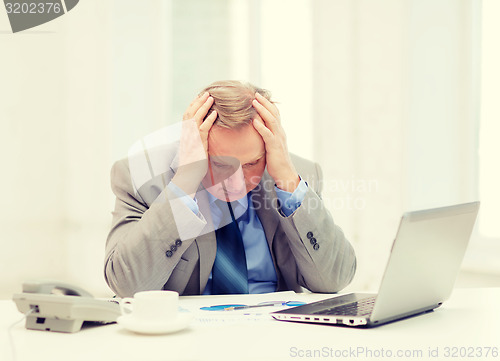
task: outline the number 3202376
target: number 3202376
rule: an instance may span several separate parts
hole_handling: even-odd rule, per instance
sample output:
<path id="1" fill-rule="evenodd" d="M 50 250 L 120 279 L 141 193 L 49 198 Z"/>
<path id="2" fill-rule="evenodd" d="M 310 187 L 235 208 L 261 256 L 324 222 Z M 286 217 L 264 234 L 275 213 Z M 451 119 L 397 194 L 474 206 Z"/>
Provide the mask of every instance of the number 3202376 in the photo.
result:
<path id="1" fill-rule="evenodd" d="M 62 12 L 63 10 L 60 3 L 47 2 L 43 3 L 30 3 L 26 2 L 24 3 L 5 3 L 6 9 L 8 14 L 43 14 L 43 13 L 47 14 L 51 13 L 58 14 Z"/>

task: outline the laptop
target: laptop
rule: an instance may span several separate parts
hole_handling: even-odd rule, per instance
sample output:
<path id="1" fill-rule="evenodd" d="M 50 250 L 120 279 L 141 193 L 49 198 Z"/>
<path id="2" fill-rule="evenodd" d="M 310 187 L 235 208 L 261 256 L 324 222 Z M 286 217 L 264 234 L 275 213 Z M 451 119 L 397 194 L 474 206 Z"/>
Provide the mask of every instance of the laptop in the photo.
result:
<path id="1" fill-rule="evenodd" d="M 443 303 L 450 296 L 477 217 L 479 202 L 468 203 L 439 208 L 404 213 L 402 217 L 396 237 L 392 247 L 389 260 L 377 294 L 352 293 L 272 313 L 271 316 L 277 320 L 361 327 L 372 327 L 432 311 Z"/>

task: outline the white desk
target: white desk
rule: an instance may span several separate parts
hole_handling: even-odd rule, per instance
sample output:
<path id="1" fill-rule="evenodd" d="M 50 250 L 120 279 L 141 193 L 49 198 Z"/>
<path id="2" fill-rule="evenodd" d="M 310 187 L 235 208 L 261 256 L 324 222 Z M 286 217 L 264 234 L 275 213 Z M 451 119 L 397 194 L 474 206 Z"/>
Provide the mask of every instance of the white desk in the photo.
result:
<path id="1" fill-rule="evenodd" d="M 500 360 L 500 288 L 489 289 L 458 289 L 442 307 L 431 313 L 371 329 L 355 329 L 275 321 L 263 316 L 250 316 L 250 320 L 231 321 L 231 316 L 225 321 L 202 322 L 196 317 L 189 328 L 174 334 L 151 336 L 134 334 L 115 324 L 84 329 L 78 333 L 70 334 L 26 330 L 21 322 L 13 328 L 12 333 L 18 360 L 63 360 L 67 361 L 84 360 L 128 360 L 132 361 L 161 360 L 376 360 L 410 359 L 410 357 L 397 357 L 397 352 L 417 352 L 412 358 L 420 360 Z M 7 330 L 9 326 L 22 317 L 11 300 L 2 300 L 0 304 L 0 360 L 10 361 L 12 356 Z M 215 305 L 221 300 L 211 296 L 181 297 L 181 306 L 196 311 L 200 305 Z M 265 300 L 284 300 L 280 294 L 230 296 L 224 301 L 251 304 Z M 293 295 L 293 300 L 313 301 L 329 297 L 329 295 L 307 294 Z M 258 310 L 265 313 L 277 310 L 266 307 Z M 484 356 L 479 357 L 480 350 Z"/>

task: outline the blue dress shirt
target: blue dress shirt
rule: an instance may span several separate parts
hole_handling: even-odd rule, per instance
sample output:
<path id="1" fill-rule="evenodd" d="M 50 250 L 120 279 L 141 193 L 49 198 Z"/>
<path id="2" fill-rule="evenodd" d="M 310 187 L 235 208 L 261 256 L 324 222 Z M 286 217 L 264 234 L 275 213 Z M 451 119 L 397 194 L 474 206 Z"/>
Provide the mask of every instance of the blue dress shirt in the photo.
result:
<path id="1" fill-rule="evenodd" d="M 256 211 L 252 205 L 248 206 L 249 200 L 251 200 L 251 191 L 247 196 L 237 201 L 236 207 L 241 207 L 248 208 L 246 212 L 237 221 L 243 240 L 246 256 L 248 275 L 248 281 L 249 293 L 264 293 L 276 291 L 277 277 L 272 258 L 263 228 Z M 307 185 L 302 179 L 296 189 L 293 193 L 282 190 L 275 186 L 282 213 L 287 217 L 294 213 L 297 208 L 301 205 L 307 191 Z M 179 196 L 188 207 L 198 216 L 199 210 L 196 200 L 186 195 L 181 189 L 171 182 L 168 186 L 175 194 Z M 214 224 L 220 224 L 221 213 L 220 209 L 214 203 L 217 198 L 208 192 L 210 207 Z M 212 284 L 212 274 L 210 274 L 206 287 L 203 293 L 205 295 L 211 294 Z M 236 208 L 234 214 L 242 214 Z"/>

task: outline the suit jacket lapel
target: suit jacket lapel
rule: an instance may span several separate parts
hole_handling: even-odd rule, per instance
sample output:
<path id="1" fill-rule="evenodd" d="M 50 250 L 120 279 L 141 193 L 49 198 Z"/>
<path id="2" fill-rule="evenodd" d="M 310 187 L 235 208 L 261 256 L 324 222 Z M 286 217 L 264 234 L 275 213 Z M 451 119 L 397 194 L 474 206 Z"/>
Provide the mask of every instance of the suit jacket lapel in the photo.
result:
<path id="1" fill-rule="evenodd" d="M 274 182 L 266 171 L 259 184 L 254 190 L 252 196 L 253 206 L 254 206 L 265 233 L 268 244 L 274 261 L 274 254 L 272 251 L 272 245 L 275 233 L 279 224 L 279 217 L 276 211 L 277 196 L 274 187 Z"/>
<path id="2" fill-rule="evenodd" d="M 205 189 L 201 189 L 196 195 L 201 214 L 205 217 L 207 224 L 203 230 L 201 235 L 196 238 L 196 243 L 198 247 L 200 267 L 200 293 L 202 293 L 207 282 L 215 259 L 217 246 L 216 243 L 216 238 L 210 210 L 209 200 Z"/>
<path id="3" fill-rule="evenodd" d="M 207 224 L 202 231 L 200 236 L 196 237 L 195 242 L 198 248 L 200 270 L 199 285 L 200 294 L 203 291 L 208 280 L 216 255 L 216 240 L 210 209 L 209 201 L 206 192 L 208 192 L 201 184 L 196 196 L 200 212 L 205 217 Z M 177 150 L 169 167 L 174 175 L 179 165 L 179 152 Z"/>

